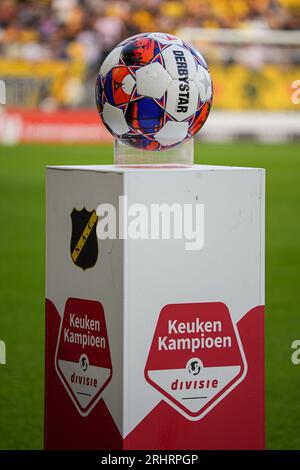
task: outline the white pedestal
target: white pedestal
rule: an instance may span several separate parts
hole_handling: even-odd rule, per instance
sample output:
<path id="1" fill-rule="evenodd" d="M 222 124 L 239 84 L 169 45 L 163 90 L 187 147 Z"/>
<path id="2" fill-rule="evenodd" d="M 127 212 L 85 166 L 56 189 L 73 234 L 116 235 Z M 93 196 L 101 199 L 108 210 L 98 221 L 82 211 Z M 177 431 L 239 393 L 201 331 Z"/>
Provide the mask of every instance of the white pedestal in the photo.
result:
<path id="1" fill-rule="evenodd" d="M 142 449 L 260 449 L 264 447 L 264 362 L 263 339 L 264 272 L 264 170 L 196 165 L 189 168 L 167 169 L 120 168 L 108 166 L 52 167 L 47 169 L 47 254 L 45 448 Z M 142 215 L 148 214 L 148 236 L 155 235 L 158 221 L 151 217 L 158 208 L 152 205 L 164 205 L 176 211 L 182 207 L 183 239 L 166 239 L 131 239 L 147 232 Z M 101 219 L 99 206 L 105 203 L 117 208 L 117 236 L 121 230 L 122 238 L 99 240 L 96 235 Z M 189 239 L 189 210 L 194 214 L 198 210 L 197 235 Z"/>

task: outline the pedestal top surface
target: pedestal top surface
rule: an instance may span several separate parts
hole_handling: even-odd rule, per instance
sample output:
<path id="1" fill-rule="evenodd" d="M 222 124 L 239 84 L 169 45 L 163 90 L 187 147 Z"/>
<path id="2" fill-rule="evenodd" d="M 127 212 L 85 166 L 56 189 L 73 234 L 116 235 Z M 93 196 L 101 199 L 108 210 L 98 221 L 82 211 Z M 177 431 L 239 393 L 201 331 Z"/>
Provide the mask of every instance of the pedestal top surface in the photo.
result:
<path id="1" fill-rule="evenodd" d="M 122 174 L 132 172 L 177 172 L 222 171 L 238 170 L 239 171 L 250 171 L 265 170 L 261 168 L 249 167 L 221 166 L 217 165 L 204 165 L 180 166 L 147 165 L 131 166 L 103 165 L 63 165 L 59 166 L 47 166 L 47 169 L 64 170 L 81 171 L 106 172 L 112 172 Z"/>

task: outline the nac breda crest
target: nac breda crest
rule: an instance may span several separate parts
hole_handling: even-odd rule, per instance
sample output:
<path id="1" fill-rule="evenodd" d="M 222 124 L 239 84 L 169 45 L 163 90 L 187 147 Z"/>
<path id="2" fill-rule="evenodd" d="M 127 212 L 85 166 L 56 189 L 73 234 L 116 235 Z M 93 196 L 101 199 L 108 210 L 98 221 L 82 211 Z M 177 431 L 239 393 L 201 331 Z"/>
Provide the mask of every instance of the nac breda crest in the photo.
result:
<path id="1" fill-rule="evenodd" d="M 85 270 L 94 266 L 98 257 L 98 248 L 96 232 L 97 219 L 96 210 L 89 211 L 85 208 L 78 210 L 74 208 L 71 214 L 72 227 L 72 231 L 70 247 L 71 259 L 75 265 Z"/>
<path id="2" fill-rule="evenodd" d="M 174 146 L 194 136 L 201 128 L 207 119 L 212 103 L 212 83 L 206 62 L 202 56 L 188 44 L 176 37 L 168 34 L 158 33 L 147 33 L 134 36 L 124 41 L 111 51 L 102 64 L 96 83 L 96 99 L 98 111 L 105 125 L 114 137 L 132 146 L 148 150 L 163 150 Z"/>

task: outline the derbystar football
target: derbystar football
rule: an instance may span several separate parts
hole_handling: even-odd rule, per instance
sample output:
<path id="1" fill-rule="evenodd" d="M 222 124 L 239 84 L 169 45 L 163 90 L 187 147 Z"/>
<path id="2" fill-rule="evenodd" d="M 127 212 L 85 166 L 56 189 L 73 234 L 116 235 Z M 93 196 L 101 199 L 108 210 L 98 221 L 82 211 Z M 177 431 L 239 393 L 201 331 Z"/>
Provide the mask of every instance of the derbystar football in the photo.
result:
<path id="1" fill-rule="evenodd" d="M 207 118 L 212 104 L 212 83 L 206 62 L 199 52 L 177 37 L 168 34 L 158 33 L 146 33 L 134 36 L 122 42 L 110 52 L 102 64 L 96 83 L 96 99 L 98 111 L 105 125 L 114 137 L 132 146 L 149 150 L 162 150 L 175 146 L 192 137 L 200 130 Z"/>

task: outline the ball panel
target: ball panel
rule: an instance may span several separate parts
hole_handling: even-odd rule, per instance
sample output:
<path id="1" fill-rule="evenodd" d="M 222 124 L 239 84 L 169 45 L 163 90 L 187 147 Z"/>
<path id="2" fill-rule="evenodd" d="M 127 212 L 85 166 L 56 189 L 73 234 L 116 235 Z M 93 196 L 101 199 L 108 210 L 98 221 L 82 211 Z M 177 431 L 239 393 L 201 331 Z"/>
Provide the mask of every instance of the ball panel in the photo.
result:
<path id="1" fill-rule="evenodd" d="M 173 80 L 168 89 L 167 96 L 166 106 L 166 110 L 172 117 L 178 121 L 184 121 L 196 112 L 198 101 L 198 90 L 193 82 L 188 80 L 183 82 L 178 80 Z"/>
<path id="2" fill-rule="evenodd" d="M 126 66 L 122 65 L 121 66 L 117 66 L 110 70 L 107 75 L 105 81 L 104 89 L 105 95 L 109 103 L 113 105 L 119 105 L 124 104 L 129 102 L 132 89 L 133 89 L 135 82 Z M 133 85 L 131 80 L 131 79 L 133 80 Z M 127 87 L 125 86 L 127 82 Z"/>
<path id="3" fill-rule="evenodd" d="M 187 135 L 188 131 L 188 122 L 182 122 L 168 121 L 155 135 L 155 140 L 159 142 L 162 146 L 167 147 L 172 146 L 179 143 L 183 141 Z"/>
<path id="4" fill-rule="evenodd" d="M 125 94 L 130 96 L 133 90 L 136 83 L 133 77 L 129 72 L 123 79 L 122 82 L 122 89 Z"/>
<path id="5" fill-rule="evenodd" d="M 172 80 L 168 73 L 158 61 L 153 63 L 142 67 L 136 71 L 136 82 L 137 92 L 141 95 L 145 96 L 159 99 L 163 96 Z"/>
<path id="6" fill-rule="evenodd" d="M 159 46 L 153 38 L 146 37 L 142 37 L 133 40 L 128 43 L 122 47 L 121 58 L 126 65 L 130 66 L 137 65 L 139 66 L 148 64 L 160 51 Z"/>
<path id="7" fill-rule="evenodd" d="M 171 45 L 162 51 L 162 56 L 164 60 L 165 67 L 170 76 L 174 79 L 185 79 L 183 78 L 193 79 L 196 73 L 196 64 L 194 59 L 189 50 L 184 48 L 177 45 Z"/>
<path id="8" fill-rule="evenodd" d="M 100 75 L 101 74 L 99 74 L 96 81 L 95 93 L 97 109 L 99 114 L 102 113 L 103 109 L 103 97 L 102 95 L 104 90 L 102 84 L 102 79 Z"/>
<path id="9" fill-rule="evenodd" d="M 209 73 L 208 72 L 204 67 L 200 66 L 198 66 L 196 74 L 194 78 L 194 82 L 199 92 L 200 97 L 202 102 L 203 101 L 211 100 L 212 96 L 212 85 Z"/>
<path id="10" fill-rule="evenodd" d="M 130 130 L 125 119 L 122 109 L 117 108 L 106 102 L 103 107 L 103 114 L 102 112 L 103 119 L 106 123 L 109 128 L 116 134 L 120 136 L 126 133 Z"/>
<path id="11" fill-rule="evenodd" d="M 211 104 L 207 102 L 205 102 L 201 109 L 197 111 L 195 115 L 192 123 L 189 128 L 189 133 L 192 137 L 193 136 L 199 131 L 204 124 L 210 112 Z"/>
<path id="12" fill-rule="evenodd" d="M 126 116 L 126 120 L 129 126 L 143 134 L 143 135 L 152 134 L 158 131 L 162 126 L 164 122 L 164 111 L 152 98 L 148 98 L 144 97 L 144 98 L 129 103 L 125 116 Z"/>
<path id="13" fill-rule="evenodd" d="M 105 59 L 100 68 L 100 73 L 104 78 L 110 70 L 116 65 L 119 63 L 122 47 L 117 47 L 111 51 Z"/>

